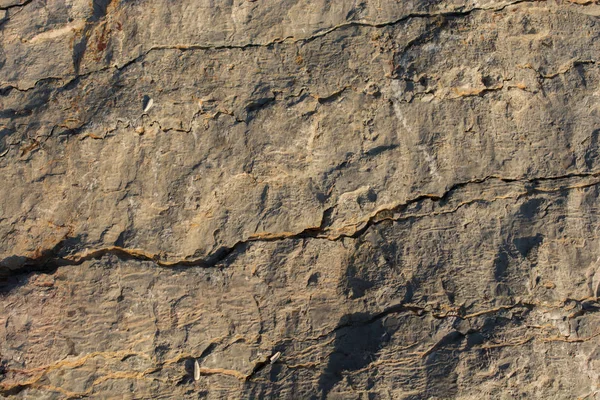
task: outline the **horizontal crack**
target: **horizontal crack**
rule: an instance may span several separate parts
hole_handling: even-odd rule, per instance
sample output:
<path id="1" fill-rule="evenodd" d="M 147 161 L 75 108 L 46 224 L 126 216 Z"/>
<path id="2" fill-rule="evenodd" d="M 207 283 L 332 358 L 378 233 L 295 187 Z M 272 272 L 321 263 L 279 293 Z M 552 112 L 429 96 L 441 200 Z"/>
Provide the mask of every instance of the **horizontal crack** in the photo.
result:
<path id="1" fill-rule="evenodd" d="M 411 13 L 391 21 L 385 21 L 380 23 L 364 21 L 349 21 L 332 27 L 314 35 L 304 38 L 297 39 L 293 37 L 276 38 L 266 42 L 222 45 L 198 44 L 172 45 L 159 45 L 151 47 L 132 59 L 119 66 L 115 65 L 108 66 L 69 77 L 68 75 L 63 77 L 47 77 L 37 80 L 31 87 L 25 88 L 20 88 L 14 85 L 6 85 L 0 89 L 0 94 L 6 95 L 12 90 L 17 90 L 23 92 L 29 91 L 34 88 L 40 83 L 56 80 L 65 82 L 62 87 L 66 86 L 76 80 L 93 74 L 113 69 L 120 72 L 129 66 L 141 60 L 153 51 L 174 50 L 186 51 L 201 50 L 211 50 L 242 49 L 268 47 L 278 44 L 288 44 L 307 43 L 326 36 L 336 31 L 351 27 L 361 27 L 382 28 L 396 25 L 409 20 L 419 18 L 436 18 L 440 17 L 453 18 L 466 16 L 478 11 L 487 11 L 498 12 L 503 10 L 510 6 L 522 3 L 534 2 L 536 0 L 516 0 L 494 7 L 475 7 L 461 11 L 458 10 L 428 13 Z M 27 0 L 28 3 L 33 0 Z"/>
<path id="2" fill-rule="evenodd" d="M 60 392 L 71 397 L 88 396 L 96 385 L 111 379 L 148 379 L 155 380 L 161 378 L 148 376 L 163 370 L 166 366 L 179 364 L 188 359 L 200 359 L 206 354 L 206 348 L 200 355 L 182 354 L 161 362 L 152 359 L 149 355 L 128 349 L 114 352 L 93 352 L 78 358 L 63 360 L 47 365 L 24 370 L 10 368 L 5 371 L 14 375 L 29 376 L 29 379 L 19 382 L 0 382 L 0 394 L 4 396 L 15 395 L 28 388 L 36 388 L 44 390 Z M 310 340 L 322 340 L 344 329 L 351 329 L 372 324 L 390 315 L 405 312 L 411 312 L 419 316 L 430 315 L 437 319 L 454 318 L 466 320 L 520 308 L 531 310 L 538 308 L 546 309 L 542 313 L 555 309 L 560 309 L 567 312 L 580 305 L 591 302 L 597 305 L 598 298 L 592 297 L 579 299 L 567 298 L 557 304 L 549 304 L 537 301 L 519 301 L 513 304 L 495 307 L 467 314 L 460 311 L 449 313 L 440 313 L 428 306 L 421 306 L 408 303 L 393 305 L 363 320 L 351 320 L 337 326 L 328 332 Z M 153 365 L 141 371 L 124 371 L 107 373 L 96 378 L 85 392 L 75 393 L 58 387 L 41 384 L 40 380 L 50 372 L 65 369 L 75 369 L 83 366 L 89 361 L 99 357 L 122 362 L 132 356 L 145 358 L 154 361 Z M 600 336 L 600 331 L 588 336 L 576 337 L 565 336 L 531 335 L 514 340 L 498 343 L 487 343 L 472 347 L 476 350 L 489 350 L 520 346 L 535 340 L 545 343 L 559 342 L 570 343 L 583 343 Z M 198 367 L 199 375 L 219 375 L 230 376 L 241 381 L 249 381 L 262 370 L 277 359 L 280 352 L 261 357 L 254 361 L 250 372 L 246 373 L 234 369 Z M 444 348 L 449 334 L 464 337 L 469 334 L 451 330 L 449 333 L 423 350 L 410 353 L 412 358 L 416 361 Z M 288 368 L 319 368 L 321 363 L 309 362 L 291 364 L 283 363 Z M 420 342 L 414 342 L 398 350 L 408 350 L 420 344 Z M 298 338 L 287 338 L 282 342 L 294 342 Z M 219 337 L 212 343 L 220 343 L 226 337 Z M 323 344 L 324 347 L 333 343 L 333 339 Z M 307 354 L 304 350 L 295 355 L 300 356 Z M 540 328 L 534 325 L 527 328 Z"/>
<path id="3" fill-rule="evenodd" d="M 328 332 L 310 339 L 313 340 L 320 340 L 333 334 L 343 329 L 360 327 L 372 324 L 390 315 L 406 312 L 410 312 L 420 317 L 426 315 L 430 315 L 436 319 L 456 318 L 464 320 L 472 319 L 481 316 L 491 314 L 495 314 L 502 311 L 507 311 L 521 307 L 532 309 L 537 306 L 536 304 L 524 302 L 519 302 L 514 304 L 505 306 L 501 306 L 469 314 L 465 314 L 461 312 L 460 308 L 442 313 L 436 311 L 429 306 L 420 306 L 416 304 L 406 303 L 402 303 L 390 306 L 380 312 L 373 315 L 367 319 L 356 321 L 350 321 L 340 324 Z"/>
<path id="4" fill-rule="evenodd" d="M 210 268 L 219 265 L 234 253 L 243 251 L 245 247 L 254 242 L 271 242 L 287 240 L 312 239 L 335 241 L 345 238 L 358 238 L 370 228 L 386 221 L 395 221 L 439 215 L 443 212 L 429 214 L 393 216 L 393 214 L 402 212 L 412 205 L 427 200 L 438 202 L 448 198 L 455 192 L 470 185 L 478 185 L 493 179 L 506 183 L 521 183 L 532 186 L 516 196 L 520 197 L 535 193 L 545 193 L 590 187 L 600 184 L 600 180 L 574 185 L 547 189 L 534 187 L 539 183 L 566 180 L 576 178 L 596 178 L 600 176 L 600 172 L 575 173 L 552 177 L 525 178 L 507 178 L 493 176 L 456 183 L 441 194 L 423 194 L 404 202 L 378 210 L 369 217 L 361 222 L 335 229 L 328 227 L 328 217 L 335 206 L 330 207 L 323 212 L 320 226 L 309 227 L 299 232 L 270 232 L 253 235 L 230 246 L 221 246 L 210 254 L 204 257 L 193 259 L 180 259 L 172 261 L 163 253 L 150 253 L 143 250 L 112 246 L 61 256 L 60 252 L 68 239 L 67 235 L 51 249 L 43 250 L 38 257 L 32 258 L 17 255 L 3 259 L 5 265 L 12 259 L 23 259 L 17 268 L 9 270 L 9 274 L 52 271 L 61 266 L 80 265 L 87 261 L 100 259 L 107 255 L 113 255 L 124 260 L 150 261 L 161 267 L 177 268 L 186 267 L 197 267 Z M 461 207 L 479 201 L 494 201 L 505 197 L 488 200 L 480 198 L 463 202 L 454 209 L 443 213 L 454 212 Z"/>
<path id="5" fill-rule="evenodd" d="M 569 72 L 574 68 L 580 65 L 595 65 L 598 63 L 594 60 L 583 60 L 573 59 L 568 62 L 560 67 L 557 71 L 550 73 L 544 73 L 539 70 L 535 68 L 529 63 L 522 65 L 516 66 L 519 68 L 526 69 L 530 69 L 535 72 L 538 76 L 540 80 L 544 80 L 553 79 L 561 75 L 563 75 Z"/>
<path id="6" fill-rule="evenodd" d="M 403 303 L 390 306 L 368 318 L 357 320 L 349 320 L 338 325 L 327 332 L 308 339 L 310 341 L 320 341 L 335 334 L 340 330 L 360 328 L 377 322 L 391 315 L 408 312 L 421 317 L 429 315 L 436 319 L 456 318 L 462 320 L 469 320 L 488 315 L 494 315 L 501 312 L 519 309 L 526 309 L 530 311 L 538 308 L 543 313 L 553 310 L 571 311 L 575 308 L 583 309 L 587 307 L 587 311 L 566 316 L 570 319 L 580 316 L 586 312 L 590 313 L 599 311 L 597 297 L 587 297 L 582 299 L 567 298 L 557 303 L 553 304 L 532 300 L 526 301 L 521 300 L 509 305 L 499 306 L 469 313 L 465 313 L 462 307 L 455 307 L 452 311 L 440 312 L 439 307 L 435 308 L 429 305 L 421 306 L 417 304 Z M 512 342 L 484 344 L 473 348 L 480 349 L 491 349 L 521 345 L 533 340 L 539 340 L 544 343 L 553 342 L 580 343 L 588 341 L 596 337 L 600 336 L 600 332 L 590 336 L 582 337 L 558 336 L 532 336 Z M 420 358 L 424 357 L 442 348 L 446 337 L 444 337 L 423 351 L 412 353 Z M 291 367 L 316 367 L 310 363 L 301 363 Z M 463 333 L 452 331 L 448 333 L 463 336 L 473 332 Z M 404 349 L 408 349 L 420 344 L 415 341 Z M 291 338 L 284 340 L 284 342 L 296 340 Z M 527 326 L 531 328 L 540 328 L 536 326 Z"/>

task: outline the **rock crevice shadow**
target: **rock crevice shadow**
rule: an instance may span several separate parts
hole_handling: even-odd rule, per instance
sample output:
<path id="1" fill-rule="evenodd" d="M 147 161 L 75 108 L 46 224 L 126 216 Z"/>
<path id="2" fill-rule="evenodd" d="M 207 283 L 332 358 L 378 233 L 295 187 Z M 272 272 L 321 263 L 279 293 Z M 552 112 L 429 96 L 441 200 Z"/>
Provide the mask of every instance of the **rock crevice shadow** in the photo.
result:
<path id="1" fill-rule="evenodd" d="M 394 328 L 386 325 L 385 318 L 373 319 L 373 315 L 366 313 L 345 314 L 339 321 L 339 325 L 344 327 L 336 331 L 336 336 L 334 340 L 334 350 L 330 355 L 326 366 L 318 381 L 318 387 L 321 394 L 320 399 L 326 399 L 329 393 L 344 377 L 344 372 L 355 371 L 365 368 L 379 357 L 378 353 L 389 341 L 394 332 Z"/>

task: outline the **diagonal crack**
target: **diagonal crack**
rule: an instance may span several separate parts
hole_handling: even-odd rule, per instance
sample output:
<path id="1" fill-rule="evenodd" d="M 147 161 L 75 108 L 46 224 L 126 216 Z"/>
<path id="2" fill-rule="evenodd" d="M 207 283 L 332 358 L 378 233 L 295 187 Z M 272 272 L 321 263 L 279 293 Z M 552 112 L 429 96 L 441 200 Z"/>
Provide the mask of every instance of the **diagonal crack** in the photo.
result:
<path id="1" fill-rule="evenodd" d="M 439 195 L 431 194 L 423 194 L 407 201 L 393 206 L 378 210 L 367 219 L 354 225 L 355 229 L 353 233 L 342 233 L 333 236 L 329 235 L 326 237 L 333 241 L 343 237 L 357 238 L 363 234 L 372 226 L 377 225 L 385 221 L 397 221 L 405 218 L 404 216 L 394 217 L 388 214 L 402 212 L 412 205 L 427 200 L 438 202 L 449 198 L 451 194 L 463 188 L 473 184 L 478 185 L 493 180 L 497 180 L 504 183 L 522 183 L 531 185 L 533 187 L 528 188 L 527 193 L 521 194 L 520 196 L 538 192 L 546 192 L 547 190 L 536 189 L 535 186 L 540 183 L 546 182 L 566 180 L 574 178 L 593 178 L 600 177 L 600 170 L 599 172 L 579 173 L 575 173 L 551 177 L 521 178 L 509 178 L 493 175 L 454 184 L 443 193 Z M 600 180 L 594 182 L 572 187 L 575 188 L 582 188 L 599 184 Z M 568 189 L 571 187 L 559 187 L 555 191 Z M 470 202 L 464 202 L 463 205 Z"/>
<path id="2" fill-rule="evenodd" d="M 34 0 L 26 0 L 20 3 L 14 4 L 12 4 L 4 7 L 0 7 L 0 11 L 4 10 L 5 11 L 6 11 L 17 8 L 21 8 L 31 3 Z"/>

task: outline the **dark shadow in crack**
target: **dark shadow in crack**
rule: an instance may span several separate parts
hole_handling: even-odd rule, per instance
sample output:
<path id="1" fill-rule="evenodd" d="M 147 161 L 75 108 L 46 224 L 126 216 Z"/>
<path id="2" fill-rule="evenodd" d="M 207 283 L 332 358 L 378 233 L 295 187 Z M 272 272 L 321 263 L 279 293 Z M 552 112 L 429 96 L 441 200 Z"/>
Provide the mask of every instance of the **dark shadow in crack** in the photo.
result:
<path id="1" fill-rule="evenodd" d="M 161 263 L 159 256 L 140 254 L 117 247 L 105 248 L 90 252 L 86 255 L 74 259 L 67 257 L 82 248 L 86 237 L 78 235 L 74 237 L 66 237 L 52 248 L 41 251 L 38 256 L 34 258 L 16 255 L 10 256 L 0 260 L 0 295 L 7 293 L 16 288 L 26 284 L 32 275 L 43 274 L 54 274 L 59 267 L 80 265 L 86 262 L 95 261 L 108 265 L 115 265 L 121 262 L 133 261 L 140 262 L 151 262 L 158 266 L 177 272 L 187 270 L 194 267 L 201 268 L 224 268 L 230 265 L 238 256 L 246 251 L 250 243 L 244 242 L 239 242 L 230 247 L 223 246 L 215 250 L 205 258 L 179 261 L 171 265 L 167 262 Z"/>
<path id="2" fill-rule="evenodd" d="M 0 294 L 7 293 L 16 288 L 27 283 L 30 277 L 35 274 L 53 274 L 61 265 L 68 265 L 68 262 L 56 256 L 62 252 L 67 252 L 71 249 L 80 245 L 84 240 L 82 236 L 78 235 L 73 237 L 66 237 L 50 249 L 41 250 L 36 258 L 16 255 L 10 256 L 0 260 Z"/>
<path id="3" fill-rule="evenodd" d="M 47 274 L 54 274 L 59 266 L 59 264 L 49 262 L 44 264 L 33 263 L 35 261 L 26 257 L 16 256 L 12 256 L 4 259 L 2 262 L 24 264 L 19 268 L 18 273 L 6 266 L 0 265 L 0 296 L 6 294 L 19 287 L 26 284 L 32 275 Z"/>

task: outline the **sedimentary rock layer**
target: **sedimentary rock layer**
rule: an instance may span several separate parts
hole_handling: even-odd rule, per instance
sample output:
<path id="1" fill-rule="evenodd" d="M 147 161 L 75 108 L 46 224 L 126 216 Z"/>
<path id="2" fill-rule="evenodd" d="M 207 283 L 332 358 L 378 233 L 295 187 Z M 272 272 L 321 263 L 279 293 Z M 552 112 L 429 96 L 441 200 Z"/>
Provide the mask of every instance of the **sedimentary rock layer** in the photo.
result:
<path id="1" fill-rule="evenodd" d="M 263 1 L 82 1 L 0 0 L 0 169 L 4 190 L 0 192 L 0 395 L 19 398 L 161 398 L 418 399 L 595 398 L 600 395 L 598 358 L 600 293 L 599 239 L 600 133 L 599 5 L 592 1 Z"/>

